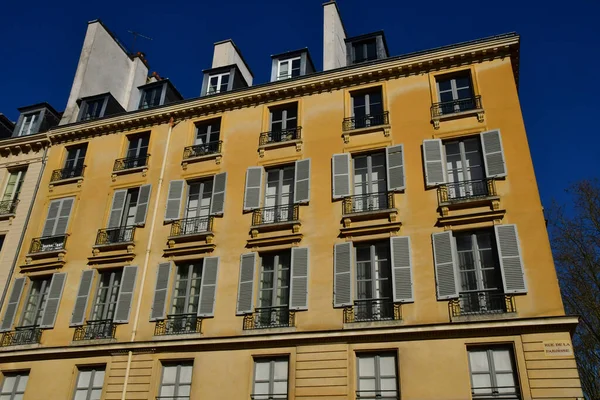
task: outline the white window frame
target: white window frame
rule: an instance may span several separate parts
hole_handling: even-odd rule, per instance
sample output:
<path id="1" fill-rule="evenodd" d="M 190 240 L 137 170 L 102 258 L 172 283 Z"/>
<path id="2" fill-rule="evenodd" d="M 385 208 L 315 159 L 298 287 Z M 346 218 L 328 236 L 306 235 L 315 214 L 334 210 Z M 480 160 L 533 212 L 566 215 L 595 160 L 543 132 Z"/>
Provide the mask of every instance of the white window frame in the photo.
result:
<path id="1" fill-rule="evenodd" d="M 368 395 L 364 396 L 369 399 L 377 397 L 379 399 L 386 400 L 399 399 L 397 355 L 389 352 L 383 352 L 379 353 L 358 353 L 356 356 L 357 392 L 357 398 L 359 398 L 359 392 L 367 392 L 375 394 L 374 396 Z M 393 357 L 395 369 L 394 375 L 383 375 L 380 370 L 381 368 L 380 359 L 382 356 Z M 374 365 L 374 376 L 360 376 L 360 359 L 372 358 Z M 389 379 L 394 378 L 396 385 L 394 393 L 389 396 L 382 394 L 381 383 L 381 379 Z M 366 389 L 361 390 L 360 383 L 361 379 L 370 379 L 374 380 L 375 384 L 374 390 Z"/>
<path id="2" fill-rule="evenodd" d="M 26 172 L 26 168 L 22 168 L 17 170 L 9 171 L 9 175 L 5 185 L 3 194 L 2 201 L 14 201 L 20 193 L 22 186 L 24 182 L 24 177 Z M 10 199 L 5 199 L 7 193 L 6 193 L 10 179 L 15 173 L 17 176 L 12 192 L 10 195 Z"/>
<path id="3" fill-rule="evenodd" d="M 200 304 L 200 293 L 202 285 L 202 276 L 204 265 L 204 258 L 199 261 L 180 263 L 175 267 L 175 278 L 173 284 L 173 290 L 171 298 L 171 313 L 168 315 L 176 315 L 197 314 Z M 192 295 L 191 297 L 192 276 L 195 269 L 199 278 L 198 289 L 197 287 L 198 293 L 192 297 L 197 298 L 195 310 L 188 312 L 191 303 Z M 184 312 L 180 313 L 175 313 L 176 299 L 184 297 Z M 180 281 L 185 281 L 186 283 L 185 292 L 183 296 L 176 296 L 176 289 Z M 188 270 L 186 274 L 180 274 L 180 268 L 184 267 Z"/>
<path id="4" fill-rule="evenodd" d="M 292 67 L 293 61 L 298 60 L 300 60 L 300 65 L 299 72 L 297 76 L 300 76 L 302 67 L 301 62 L 301 57 L 299 56 L 297 57 L 289 58 L 281 60 L 278 60 L 277 76 L 277 80 L 280 80 L 289 79 L 293 77 Z M 288 64 L 288 70 L 287 74 L 283 75 L 281 72 L 281 66 L 284 64 Z"/>
<path id="5" fill-rule="evenodd" d="M 258 400 L 268 400 L 287 399 L 289 388 L 289 359 L 286 357 L 277 357 L 279 358 L 262 359 L 258 358 L 254 360 L 253 389 L 252 388 L 253 395 L 253 399 Z M 269 363 L 269 380 L 257 380 L 256 375 L 258 363 Z M 274 375 L 276 366 L 274 364 L 284 362 L 287 364 L 288 372 L 285 380 L 281 379 L 275 379 Z M 268 394 L 256 394 L 256 383 L 268 383 L 269 387 Z M 286 382 L 286 393 L 274 393 L 275 382 Z"/>
<path id="6" fill-rule="evenodd" d="M 163 387 L 168 386 L 173 386 L 174 388 L 173 399 L 180 399 L 182 400 L 186 397 L 182 396 L 179 396 L 179 390 L 181 386 L 187 386 L 189 383 L 184 383 L 180 382 L 181 372 L 182 367 L 191 367 L 192 371 L 192 378 L 189 384 L 191 394 L 191 387 L 193 379 L 193 362 L 176 362 L 174 363 L 166 363 L 162 365 L 160 385 L 158 394 L 159 394 L 158 398 L 162 398 L 161 395 Z M 165 369 L 174 367 L 176 368 L 176 375 L 174 384 L 169 383 L 165 385 L 164 380 Z"/>
<path id="7" fill-rule="evenodd" d="M 22 312 L 20 326 L 23 327 L 39 326 L 46 307 L 52 276 L 48 276 L 40 279 L 30 280 L 30 285 Z M 32 292 L 35 286 L 40 285 L 35 304 L 31 302 L 32 298 Z M 33 322 L 26 323 L 25 319 L 29 311 L 33 313 Z M 31 306 L 31 310 L 27 309 Z"/>
<path id="8" fill-rule="evenodd" d="M 96 290 L 95 296 L 90 315 L 90 320 L 96 321 L 113 320 L 116 313 L 118 303 L 117 302 L 123 282 L 123 268 L 115 270 L 102 271 L 97 277 Z M 107 294 L 106 299 L 102 304 L 102 311 L 98 317 L 97 309 L 99 306 L 100 296 L 99 298 L 102 281 L 104 274 L 110 274 L 109 284 L 107 287 Z M 115 279 L 117 274 L 120 274 L 118 286 L 115 283 Z M 116 290 L 113 301 L 111 301 L 111 293 Z M 111 312 L 110 304 L 114 305 Z"/>
<path id="9" fill-rule="evenodd" d="M 265 253 L 260 255 L 260 289 L 258 295 L 258 303 L 260 308 L 289 307 L 290 300 L 289 296 L 291 289 L 291 250 L 284 250 L 272 253 Z M 266 256 L 273 257 L 273 269 L 267 273 L 273 274 L 272 284 L 272 288 L 264 288 L 265 280 L 264 278 L 266 273 L 264 264 Z M 264 291 L 270 291 L 270 305 L 262 305 L 263 298 L 262 295 Z M 287 271 L 287 285 L 280 283 L 279 277 L 283 271 Z M 288 295 L 286 299 L 280 298 L 277 293 L 283 288 L 287 288 Z M 280 260 L 287 252 L 287 264 L 281 265 Z M 280 304 L 283 300 L 287 304 Z"/>
<path id="10" fill-rule="evenodd" d="M 102 392 L 105 376 L 105 367 L 91 367 L 89 368 L 82 368 L 78 370 L 77 379 L 75 385 L 75 389 L 73 397 L 73 400 L 76 400 L 79 393 L 86 393 L 85 400 L 92 400 L 92 396 L 94 392 L 99 390 Z M 79 386 L 79 380 L 82 372 L 90 372 L 90 378 L 86 386 Z M 96 374 L 100 372 L 103 374 L 102 383 L 100 386 L 94 386 Z"/>
<path id="11" fill-rule="evenodd" d="M 164 91 L 166 86 L 164 85 L 158 85 L 143 89 L 140 102 L 140 109 L 146 109 L 162 105 Z M 145 101 L 148 94 L 150 94 L 150 101 Z M 152 104 L 158 99 L 158 104 Z"/>
<path id="12" fill-rule="evenodd" d="M 507 345 L 500 345 L 481 348 L 482 347 L 472 347 L 467 349 L 468 355 L 469 369 L 472 395 L 473 399 L 481 398 L 486 399 L 497 397 L 501 399 L 514 400 L 521 398 L 519 382 L 517 373 L 516 360 L 513 349 Z M 481 352 L 485 350 L 488 362 L 488 371 L 478 371 L 474 372 L 472 368 L 470 352 Z M 508 350 L 511 363 L 511 370 L 503 370 L 499 371 L 495 369 L 494 352 L 499 350 Z M 511 374 L 513 378 L 515 393 L 499 393 L 498 389 L 504 388 L 498 385 L 497 378 L 497 374 Z M 487 388 L 478 388 L 474 387 L 473 378 L 474 375 L 489 375 L 491 387 Z M 489 388 L 489 393 L 482 393 L 476 394 L 475 391 L 482 391 Z"/>
<path id="13" fill-rule="evenodd" d="M 441 96 L 442 92 L 445 93 L 450 92 L 452 95 L 452 100 L 450 101 L 455 101 L 459 100 L 458 91 L 463 89 L 470 88 L 471 98 L 475 96 L 472 76 L 469 70 L 463 72 L 459 72 L 456 74 L 452 74 L 448 76 L 438 76 L 436 80 L 436 85 L 438 100 L 438 102 L 442 103 Z M 458 78 L 462 77 L 468 77 L 469 82 L 469 86 L 464 86 L 458 87 L 456 82 Z M 450 89 L 444 90 L 440 90 L 440 81 L 449 81 L 451 86 Z M 458 112 L 460 111 L 460 105 L 455 105 L 455 111 Z"/>
<path id="14" fill-rule="evenodd" d="M 199 122 L 195 124 L 195 128 L 194 145 L 208 145 L 209 143 L 218 142 L 220 139 L 220 132 L 221 122 L 220 118 Z M 206 135 L 206 139 L 204 143 L 199 143 L 199 137 L 205 135 Z M 206 132 L 200 132 L 200 128 L 203 128 L 206 127 Z M 213 129 L 216 125 L 216 129 Z"/>
<path id="15" fill-rule="evenodd" d="M 214 94 L 221 93 L 221 87 L 223 79 L 224 76 L 228 76 L 230 80 L 231 78 L 231 74 L 230 72 L 226 72 L 224 73 L 209 75 L 209 76 L 207 88 L 207 94 Z M 217 82 L 216 86 L 214 90 L 211 90 L 212 85 L 211 82 L 213 78 L 217 78 Z M 228 86 L 230 82 L 228 79 Z M 223 90 L 227 92 L 227 89 Z"/>
<path id="16" fill-rule="evenodd" d="M 29 372 L 12 373 L 8 373 L 4 374 L 4 378 L 2 383 L 2 387 L 0 389 L 0 397 L 9 396 L 8 400 L 15 400 L 17 395 L 21 397 L 19 398 L 23 398 L 26 388 L 28 381 L 29 376 Z M 14 383 L 10 391 L 6 391 L 5 385 L 8 377 L 15 377 Z M 26 381 L 25 388 L 21 391 L 17 390 L 19 386 L 20 382 L 24 377 Z"/>
<path id="17" fill-rule="evenodd" d="M 32 127 L 33 127 L 40 115 L 40 111 L 36 112 L 25 114 L 23 116 L 22 122 L 19 131 L 18 136 L 26 136 L 31 134 Z M 24 127 L 27 125 L 27 128 L 26 132 L 24 132 Z M 27 124 L 27 120 L 28 121 L 30 117 L 32 117 L 31 118 L 28 125 Z"/>

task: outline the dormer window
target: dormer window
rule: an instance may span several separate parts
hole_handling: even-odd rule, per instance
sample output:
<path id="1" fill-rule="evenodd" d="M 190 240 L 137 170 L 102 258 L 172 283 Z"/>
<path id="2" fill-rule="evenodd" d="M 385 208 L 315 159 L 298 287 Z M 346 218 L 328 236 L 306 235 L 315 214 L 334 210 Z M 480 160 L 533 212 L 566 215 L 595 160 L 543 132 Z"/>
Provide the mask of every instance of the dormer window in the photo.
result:
<path id="1" fill-rule="evenodd" d="M 19 108 L 20 115 L 18 120 L 12 131 L 12 136 L 15 137 L 31 135 L 46 131 L 59 123 L 60 117 L 59 113 L 47 103 L 40 103 L 33 105 Z"/>
<path id="2" fill-rule="evenodd" d="M 80 120 L 82 121 L 100 118 L 103 115 L 105 99 L 103 98 L 99 99 L 86 101 L 82 104 L 82 108 Z"/>
<path id="3" fill-rule="evenodd" d="M 345 39 L 347 56 L 346 61 L 348 66 L 349 65 L 388 58 L 388 49 L 383 31 L 382 31 L 372 33 Z"/>
<path id="4" fill-rule="evenodd" d="M 271 81 L 275 81 L 284 80 L 309 74 L 314 73 L 315 69 L 311 58 L 307 48 L 291 51 L 271 56 L 272 60 Z"/>
<path id="5" fill-rule="evenodd" d="M 287 79 L 294 77 L 301 76 L 301 58 L 299 57 L 283 60 L 278 60 L 278 69 L 277 78 L 278 80 Z"/>
<path id="6" fill-rule="evenodd" d="M 367 61 L 375 60 L 378 58 L 377 53 L 376 38 L 371 39 L 355 43 L 352 44 L 352 59 L 353 63 L 359 63 Z"/>
<path id="7" fill-rule="evenodd" d="M 171 82 L 167 79 L 160 79 L 162 80 L 155 81 L 139 87 L 140 93 L 140 101 L 138 109 L 145 109 L 160 106 L 184 99 Z"/>
<path id="8" fill-rule="evenodd" d="M 107 116 L 125 111 L 123 107 L 119 103 L 109 92 L 104 94 L 85 98 L 79 100 L 79 104 L 80 108 L 78 117 L 78 121 L 84 121 L 102 118 Z"/>
<path id="9" fill-rule="evenodd" d="M 34 113 L 26 114 L 23 116 L 23 120 L 17 136 L 24 136 L 29 135 L 35 133 L 35 127 L 37 122 L 39 122 L 40 113 L 36 112 Z"/>
<path id="10" fill-rule="evenodd" d="M 230 72 L 219 74 L 211 75 L 209 79 L 209 84 L 207 94 L 214 94 L 224 92 L 228 90 L 229 83 L 230 77 Z"/>
<path id="11" fill-rule="evenodd" d="M 163 86 L 158 86 L 156 87 L 148 88 L 142 91 L 142 94 L 139 108 L 144 109 L 161 105 L 161 99 L 163 92 Z"/>

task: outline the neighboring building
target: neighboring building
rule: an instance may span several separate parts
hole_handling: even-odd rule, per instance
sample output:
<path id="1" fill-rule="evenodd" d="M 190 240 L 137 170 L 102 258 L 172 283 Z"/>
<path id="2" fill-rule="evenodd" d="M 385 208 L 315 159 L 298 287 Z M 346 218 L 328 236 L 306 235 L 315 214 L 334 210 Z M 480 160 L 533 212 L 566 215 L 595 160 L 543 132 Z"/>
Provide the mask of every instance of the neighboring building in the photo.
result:
<path id="1" fill-rule="evenodd" d="M 570 338 L 578 320 L 564 311 L 545 226 L 517 92 L 520 38 L 514 33 L 389 58 L 382 33 L 347 40 L 335 3 L 325 3 L 325 45 L 330 35 L 340 39 L 324 61 L 329 72 L 311 73 L 308 53 L 299 52 L 306 72 L 251 88 L 251 72 L 230 40 L 216 45 L 212 69 L 206 72 L 202 93 L 212 95 L 52 129 L 48 135 L 53 145 L 3 311 L 0 369 L 4 377 L 0 392 L 8 398 L 112 399 L 420 399 L 580 399 L 582 395 Z M 230 71 L 227 84 L 212 78 L 223 73 L 219 68 Z M 347 66 L 347 45 L 353 53 Z"/>
<path id="2" fill-rule="evenodd" d="M 4 114 L 0 113 L 0 139 L 4 139 L 9 137 L 12 136 L 12 133 L 14 129 L 14 123 L 7 118 Z"/>

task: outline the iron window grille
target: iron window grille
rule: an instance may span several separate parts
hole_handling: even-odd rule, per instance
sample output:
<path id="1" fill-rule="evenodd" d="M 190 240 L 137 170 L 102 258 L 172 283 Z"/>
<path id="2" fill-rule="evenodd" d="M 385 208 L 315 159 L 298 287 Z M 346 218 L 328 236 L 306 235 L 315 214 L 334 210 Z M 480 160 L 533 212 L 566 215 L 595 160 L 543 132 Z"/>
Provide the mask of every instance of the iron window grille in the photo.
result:
<path id="1" fill-rule="evenodd" d="M 106 339 L 111 339 L 115 338 L 116 330 L 116 324 L 114 324 L 113 320 L 88 320 L 85 325 L 76 328 L 73 337 L 73 341 L 91 340 Z"/>
<path id="2" fill-rule="evenodd" d="M 18 345 L 37 344 L 41 343 L 42 329 L 35 325 L 30 326 L 26 326 L 16 327 L 14 331 L 6 332 L 2 334 L 2 338 L 0 340 L 0 347 L 14 346 Z"/>
<path id="3" fill-rule="evenodd" d="M 29 252 L 31 254 L 64 250 L 66 246 L 66 243 L 68 235 L 64 234 L 62 235 L 42 237 L 32 239 L 32 240 Z"/>
<path id="4" fill-rule="evenodd" d="M 150 156 L 150 153 L 144 156 L 123 158 L 115 160 L 113 168 L 114 172 L 122 171 L 135 168 L 145 167 L 148 165 L 148 161 Z"/>
<path id="5" fill-rule="evenodd" d="M 289 306 L 278 306 L 276 307 L 266 307 L 256 308 L 253 313 L 244 315 L 243 324 L 243 330 L 261 329 L 283 327 L 291 327 L 295 326 L 295 311 L 289 310 Z"/>
<path id="6" fill-rule="evenodd" d="M 202 322 L 202 318 L 198 317 L 194 312 L 190 314 L 180 314 L 168 315 L 165 320 L 161 320 L 156 322 L 154 334 L 156 336 L 163 336 L 187 334 L 201 333 Z"/>
<path id="7" fill-rule="evenodd" d="M 135 226 L 122 226 L 124 227 L 111 228 L 99 229 L 96 238 L 95 245 L 106 245 L 124 243 L 133 242 L 136 228 Z"/>

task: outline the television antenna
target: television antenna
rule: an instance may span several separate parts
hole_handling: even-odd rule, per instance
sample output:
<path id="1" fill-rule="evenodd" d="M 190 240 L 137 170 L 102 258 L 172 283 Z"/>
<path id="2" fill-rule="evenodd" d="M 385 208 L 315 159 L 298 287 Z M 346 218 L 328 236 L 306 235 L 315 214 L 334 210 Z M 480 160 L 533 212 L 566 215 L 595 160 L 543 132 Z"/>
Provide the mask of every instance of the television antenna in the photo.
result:
<path id="1" fill-rule="evenodd" d="M 135 48 L 136 40 L 139 36 L 140 37 L 144 39 L 152 41 L 153 39 L 138 32 L 134 31 L 128 30 L 129 33 L 133 35 L 133 41 L 132 50 L 132 54 L 135 54 Z"/>

